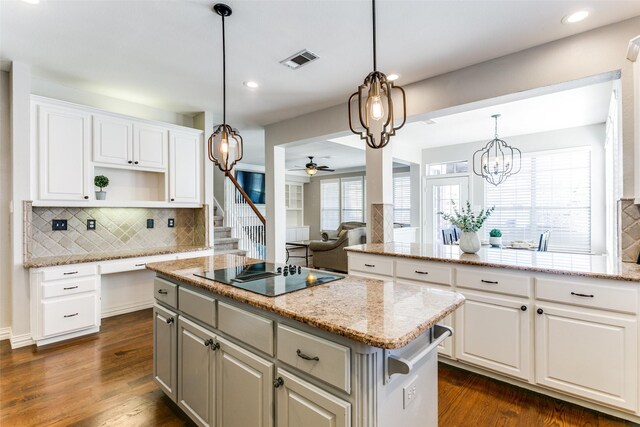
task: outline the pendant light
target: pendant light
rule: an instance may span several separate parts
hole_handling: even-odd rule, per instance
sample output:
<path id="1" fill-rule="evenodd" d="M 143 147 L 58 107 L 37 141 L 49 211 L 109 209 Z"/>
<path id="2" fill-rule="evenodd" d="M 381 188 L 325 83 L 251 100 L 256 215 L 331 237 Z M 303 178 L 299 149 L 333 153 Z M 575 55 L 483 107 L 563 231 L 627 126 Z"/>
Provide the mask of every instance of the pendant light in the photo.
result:
<path id="1" fill-rule="evenodd" d="M 375 0 L 372 0 L 373 34 L 373 70 L 364 80 L 363 84 L 358 87 L 358 91 L 352 94 L 348 103 L 350 128 L 353 133 L 360 135 L 360 139 L 366 140 L 368 146 L 375 149 L 382 148 L 387 145 L 391 136 L 395 135 L 395 132 L 403 126 L 406 120 L 406 99 L 404 90 L 389 80 L 385 74 L 377 70 L 376 41 L 376 17 Z M 394 123 L 396 118 L 393 101 L 394 92 L 401 98 L 402 116 L 400 125 L 395 127 Z M 353 124 L 355 114 L 362 128 L 355 129 Z M 355 99 L 357 98 L 357 114 L 355 110 Z"/>
<path id="2" fill-rule="evenodd" d="M 225 33 L 225 18 L 230 16 L 232 13 L 231 7 L 221 3 L 213 5 L 213 11 L 222 17 L 222 54 L 223 76 L 223 123 L 214 127 L 214 131 L 208 140 L 208 151 L 209 159 L 223 172 L 228 176 L 236 163 L 242 159 L 243 155 L 243 141 L 238 131 L 227 124 L 226 119 L 226 56 Z"/>
<path id="3" fill-rule="evenodd" d="M 505 141 L 498 138 L 498 119 L 501 114 L 496 114 L 491 116 L 495 121 L 495 135 L 494 139 L 488 142 L 485 147 L 475 152 L 473 158 L 473 166 L 474 174 L 482 177 L 488 182 L 496 186 L 502 183 L 510 176 L 517 174 L 521 168 L 521 152 L 519 149 L 509 146 Z"/>

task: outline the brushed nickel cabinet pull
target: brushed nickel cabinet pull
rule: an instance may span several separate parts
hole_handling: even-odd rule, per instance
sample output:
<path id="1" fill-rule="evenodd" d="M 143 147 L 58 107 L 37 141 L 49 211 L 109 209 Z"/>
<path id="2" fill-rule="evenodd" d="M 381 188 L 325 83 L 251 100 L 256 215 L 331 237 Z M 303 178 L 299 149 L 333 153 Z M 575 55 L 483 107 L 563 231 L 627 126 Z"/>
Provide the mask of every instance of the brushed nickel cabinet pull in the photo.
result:
<path id="1" fill-rule="evenodd" d="M 67 318 L 74 317 L 78 315 L 79 313 L 77 312 L 69 315 L 65 315 L 62 317 Z"/>

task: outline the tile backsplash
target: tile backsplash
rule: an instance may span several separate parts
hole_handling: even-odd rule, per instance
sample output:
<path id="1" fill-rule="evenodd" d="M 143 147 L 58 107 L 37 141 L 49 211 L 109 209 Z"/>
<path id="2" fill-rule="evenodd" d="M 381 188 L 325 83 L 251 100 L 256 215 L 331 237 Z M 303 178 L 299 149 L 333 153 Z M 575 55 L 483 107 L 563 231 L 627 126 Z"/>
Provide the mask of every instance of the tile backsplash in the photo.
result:
<path id="1" fill-rule="evenodd" d="M 633 199 L 622 199 L 620 202 L 620 233 L 621 256 L 623 262 L 636 262 L 640 252 L 640 205 L 635 205 Z"/>
<path id="2" fill-rule="evenodd" d="M 204 246 L 207 242 L 208 219 L 207 206 L 198 209 L 180 208 L 109 208 L 77 207 L 32 207 L 30 202 L 25 202 L 25 259 L 64 255 L 77 255 L 115 251 L 178 246 Z M 52 231 L 51 223 L 53 219 L 67 219 L 67 231 Z M 96 219 L 96 230 L 87 230 L 87 219 Z M 175 226 L 171 229 L 167 225 L 169 218 L 175 218 Z M 154 228 L 147 228 L 147 219 L 154 219 Z"/>

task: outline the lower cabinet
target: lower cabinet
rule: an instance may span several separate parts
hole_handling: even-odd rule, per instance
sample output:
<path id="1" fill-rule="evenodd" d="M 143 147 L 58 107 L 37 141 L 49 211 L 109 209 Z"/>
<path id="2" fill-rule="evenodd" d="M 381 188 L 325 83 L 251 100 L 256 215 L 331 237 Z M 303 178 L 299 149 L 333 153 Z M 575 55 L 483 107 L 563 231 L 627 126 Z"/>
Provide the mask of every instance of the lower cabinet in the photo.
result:
<path id="1" fill-rule="evenodd" d="M 177 401 L 177 321 L 178 315 L 174 312 L 158 305 L 154 305 L 153 313 L 154 323 L 154 347 L 153 376 L 154 380 L 158 385 L 174 402 Z"/>
<path id="2" fill-rule="evenodd" d="M 455 315 L 456 335 L 455 351 L 457 359 L 479 366 L 483 367 L 521 379 L 529 380 L 530 374 L 531 345 L 530 341 L 531 319 L 527 301 L 516 298 L 488 295 L 482 293 L 462 292 L 466 299 L 464 306 L 457 310 Z"/>
<path id="3" fill-rule="evenodd" d="M 276 411 L 277 427 L 351 427 L 351 407 L 350 403 L 338 398 L 282 369 L 278 369 L 276 377 L 277 390 L 276 395 L 277 402 Z"/>
<path id="4" fill-rule="evenodd" d="M 613 314 L 582 309 L 561 308 L 550 305 L 537 305 L 536 310 L 535 330 L 536 368 L 536 382 L 547 387 L 590 399 L 623 409 L 637 411 L 638 393 L 637 387 L 638 367 L 637 320 Z"/>

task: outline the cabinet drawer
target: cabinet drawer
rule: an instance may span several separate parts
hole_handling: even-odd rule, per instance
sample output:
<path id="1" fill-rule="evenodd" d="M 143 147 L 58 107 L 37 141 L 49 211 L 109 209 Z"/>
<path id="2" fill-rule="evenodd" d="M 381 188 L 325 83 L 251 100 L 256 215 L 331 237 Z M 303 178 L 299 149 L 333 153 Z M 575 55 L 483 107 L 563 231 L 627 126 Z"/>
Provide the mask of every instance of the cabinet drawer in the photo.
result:
<path id="1" fill-rule="evenodd" d="M 186 314 L 205 323 L 214 327 L 216 326 L 216 301 L 215 299 L 180 286 L 178 292 L 178 299 L 179 309 Z"/>
<path id="2" fill-rule="evenodd" d="M 156 277 L 154 280 L 154 295 L 157 300 L 166 304 L 172 307 L 177 308 L 177 285 L 174 284 L 166 280 Z"/>
<path id="3" fill-rule="evenodd" d="M 372 274 L 384 275 L 389 276 L 393 276 L 393 260 L 367 255 L 351 255 L 348 259 L 348 266 L 349 270 L 353 270 L 360 271 Z"/>
<path id="4" fill-rule="evenodd" d="M 42 272 L 42 281 L 48 281 L 52 280 L 65 279 L 73 277 L 77 277 L 88 276 L 97 274 L 97 270 L 95 265 L 70 265 L 70 266 L 51 268 L 44 269 Z"/>
<path id="5" fill-rule="evenodd" d="M 273 356 L 274 352 L 273 333 L 273 322 L 265 318 L 221 302 L 218 303 L 218 329 L 250 345 L 255 348 Z"/>
<path id="6" fill-rule="evenodd" d="M 456 286 L 460 287 L 510 295 L 529 297 L 531 292 L 530 288 L 531 278 L 524 275 L 519 275 L 498 273 L 491 269 L 463 269 L 459 268 L 455 270 L 457 275 Z"/>
<path id="7" fill-rule="evenodd" d="M 350 349 L 346 347 L 283 325 L 278 325 L 277 356 L 279 360 L 349 393 L 350 393 Z"/>
<path id="8" fill-rule="evenodd" d="M 451 285 L 452 281 L 452 268 L 446 267 L 432 263 L 421 262 L 396 261 L 396 277 L 438 284 Z"/>
<path id="9" fill-rule="evenodd" d="M 98 275 L 93 277 L 87 277 L 49 282 L 43 282 L 41 294 L 43 298 L 49 298 L 67 295 L 71 295 L 84 292 L 95 291 L 99 285 L 99 279 Z"/>
<path id="10" fill-rule="evenodd" d="M 95 293 L 91 293 L 60 299 L 42 301 L 42 332 L 45 337 L 73 331 L 94 326 L 98 326 L 97 315 L 98 298 Z"/>
<path id="11" fill-rule="evenodd" d="M 630 313 L 634 314 L 638 312 L 638 297 L 637 288 L 628 287 L 622 284 L 616 285 L 612 285 L 596 283 L 583 283 L 579 278 L 574 281 L 564 280 L 540 279 L 536 279 L 536 299 L 554 302 L 565 303 L 580 306 Z"/>

